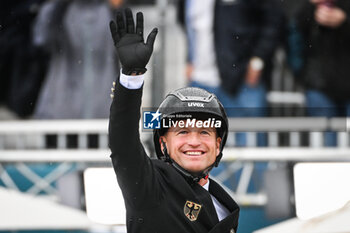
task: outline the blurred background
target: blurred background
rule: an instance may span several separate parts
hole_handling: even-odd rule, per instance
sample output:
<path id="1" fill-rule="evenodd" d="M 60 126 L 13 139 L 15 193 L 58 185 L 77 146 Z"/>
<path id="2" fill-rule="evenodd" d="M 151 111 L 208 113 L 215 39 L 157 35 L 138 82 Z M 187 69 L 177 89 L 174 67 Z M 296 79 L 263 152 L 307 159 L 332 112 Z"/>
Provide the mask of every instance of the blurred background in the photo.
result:
<path id="1" fill-rule="evenodd" d="M 109 30 L 109 21 L 114 19 L 116 11 L 127 7 L 145 14 L 145 36 L 156 26 L 159 30 L 152 58 L 147 67 L 142 109 L 155 109 L 169 91 L 185 86 L 202 87 L 216 94 L 223 104 L 229 117 L 229 136 L 221 165 L 211 173 L 211 177 L 224 185 L 241 207 L 238 233 L 308 232 L 350 232 L 350 189 L 348 183 L 350 163 L 349 133 L 350 97 L 350 2 L 346 0 L 106 0 L 3 0 L 0 12 L 0 232 L 126 232 L 124 203 L 110 164 L 108 144 L 108 121 L 112 82 L 118 78 L 120 66 Z M 150 156 L 155 157 L 152 134 L 140 125 L 141 138 Z"/>

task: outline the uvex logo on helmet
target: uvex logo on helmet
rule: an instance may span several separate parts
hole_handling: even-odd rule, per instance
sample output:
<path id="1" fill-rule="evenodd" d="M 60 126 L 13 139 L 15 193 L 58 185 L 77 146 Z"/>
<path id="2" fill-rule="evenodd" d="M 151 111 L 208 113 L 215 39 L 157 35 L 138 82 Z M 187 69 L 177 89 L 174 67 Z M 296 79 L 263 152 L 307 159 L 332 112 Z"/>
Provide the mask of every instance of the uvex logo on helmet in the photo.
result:
<path id="1" fill-rule="evenodd" d="M 203 107 L 204 109 L 204 103 L 196 102 L 189 102 L 188 105 L 188 107 Z"/>

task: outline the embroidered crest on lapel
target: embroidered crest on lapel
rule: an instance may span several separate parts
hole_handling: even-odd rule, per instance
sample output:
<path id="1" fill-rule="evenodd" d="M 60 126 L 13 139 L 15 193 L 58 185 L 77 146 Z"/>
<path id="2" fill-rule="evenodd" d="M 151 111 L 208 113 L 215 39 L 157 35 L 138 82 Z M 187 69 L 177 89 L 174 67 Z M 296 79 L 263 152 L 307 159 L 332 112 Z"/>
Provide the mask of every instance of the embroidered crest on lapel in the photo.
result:
<path id="1" fill-rule="evenodd" d="M 184 206 L 184 213 L 187 218 L 191 221 L 196 221 L 198 216 L 201 209 L 201 205 L 198 204 L 190 201 L 186 201 L 185 205 Z"/>

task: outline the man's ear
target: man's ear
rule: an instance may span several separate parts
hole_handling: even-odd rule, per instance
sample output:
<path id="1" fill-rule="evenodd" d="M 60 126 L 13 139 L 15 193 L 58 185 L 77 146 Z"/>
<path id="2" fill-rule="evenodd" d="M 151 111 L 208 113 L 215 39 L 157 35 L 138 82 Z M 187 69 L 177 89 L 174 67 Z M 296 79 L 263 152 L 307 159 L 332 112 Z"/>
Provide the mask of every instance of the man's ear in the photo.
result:
<path id="1" fill-rule="evenodd" d="M 222 139 L 219 137 L 217 137 L 216 140 L 216 148 L 217 154 L 216 152 L 217 156 L 218 156 L 220 152 L 220 147 Z"/>
<path id="2" fill-rule="evenodd" d="M 159 143 L 161 147 L 161 150 L 163 153 L 164 149 L 164 143 L 166 143 L 166 139 L 165 136 L 160 136 L 159 141 Z"/>

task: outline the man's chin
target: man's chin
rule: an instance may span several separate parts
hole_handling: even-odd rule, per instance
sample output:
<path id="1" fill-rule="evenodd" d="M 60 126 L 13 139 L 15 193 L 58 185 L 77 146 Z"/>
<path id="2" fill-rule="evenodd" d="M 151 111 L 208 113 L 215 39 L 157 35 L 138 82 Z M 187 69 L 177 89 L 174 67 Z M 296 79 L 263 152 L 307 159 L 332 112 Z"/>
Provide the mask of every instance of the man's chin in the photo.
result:
<path id="1" fill-rule="evenodd" d="M 193 174 L 198 174 L 198 175 L 202 173 L 203 172 L 205 168 L 199 167 L 194 167 L 193 166 L 185 168 L 186 170 Z"/>

